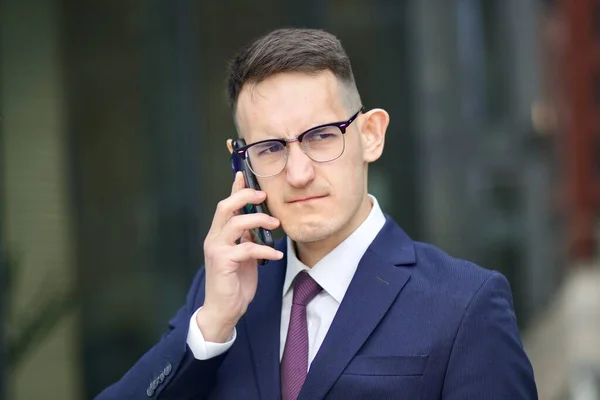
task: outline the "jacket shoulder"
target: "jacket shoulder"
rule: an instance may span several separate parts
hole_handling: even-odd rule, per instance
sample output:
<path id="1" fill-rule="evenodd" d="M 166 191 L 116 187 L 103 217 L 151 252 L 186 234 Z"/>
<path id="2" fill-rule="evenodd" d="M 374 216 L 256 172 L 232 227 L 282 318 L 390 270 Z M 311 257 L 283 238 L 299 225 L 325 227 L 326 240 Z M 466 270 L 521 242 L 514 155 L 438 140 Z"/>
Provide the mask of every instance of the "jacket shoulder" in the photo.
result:
<path id="1" fill-rule="evenodd" d="M 470 261 L 454 257 L 434 245 L 414 241 L 416 262 L 412 272 L 412 279 L 418 284 L 431 289 L 449 300 L 454 299 L 470 300 L 489 279 L 495 277 L 507 282 L 504 276 L 500 272 L 484 268 Z"/>

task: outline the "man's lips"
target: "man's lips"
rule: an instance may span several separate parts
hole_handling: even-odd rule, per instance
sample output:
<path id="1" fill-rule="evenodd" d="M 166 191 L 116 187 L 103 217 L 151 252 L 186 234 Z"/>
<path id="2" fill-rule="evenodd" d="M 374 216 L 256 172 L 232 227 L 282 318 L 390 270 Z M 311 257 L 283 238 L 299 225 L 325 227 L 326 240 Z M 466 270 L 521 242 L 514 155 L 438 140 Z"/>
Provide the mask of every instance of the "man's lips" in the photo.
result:
<path id="1" fill-rule="evenodd" d="M 291 204 L 298 203 L 302 203 L 320 199 L 326 197 L 326 195 L 322 195 L 318 196 L 311 196 L 299 198 L 289 201 L 287 202 Z"/>

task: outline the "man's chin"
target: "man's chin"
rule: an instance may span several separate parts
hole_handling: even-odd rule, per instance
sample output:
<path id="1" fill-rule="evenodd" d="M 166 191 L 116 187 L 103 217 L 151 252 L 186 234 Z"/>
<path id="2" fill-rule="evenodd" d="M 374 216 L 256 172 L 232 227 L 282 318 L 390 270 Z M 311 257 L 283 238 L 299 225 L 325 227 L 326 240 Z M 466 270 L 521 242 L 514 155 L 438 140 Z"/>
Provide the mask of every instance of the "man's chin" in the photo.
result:
<path id="1" fill-rule="evenodd" d="M 325 219 L 322 217 L 318 218 L 302 218 L 296 219 L 292 222 L 282 224 L 283 229 L 287 236 L 295 242 L 304 243 L 309 243 L 324 240 L 332 236 L 334 230 L 333 228 L 334 222 L 330 219 Z"/>

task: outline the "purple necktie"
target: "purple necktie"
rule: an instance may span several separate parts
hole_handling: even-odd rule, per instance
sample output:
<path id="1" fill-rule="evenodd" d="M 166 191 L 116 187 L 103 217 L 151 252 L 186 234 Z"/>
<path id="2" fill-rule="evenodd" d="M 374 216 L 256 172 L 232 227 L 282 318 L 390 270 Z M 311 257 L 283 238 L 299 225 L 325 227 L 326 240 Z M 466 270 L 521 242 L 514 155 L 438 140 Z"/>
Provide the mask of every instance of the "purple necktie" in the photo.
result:
<path id="1" fill-rule="evenodd" d="M 282 400 L 296 400 L 304 382 L 307 374 L 308 366 L 308 336 L 306 306 L 322 289 L 305 271 L 298 273 L 294 281 L 294 289 L 290 320 L 285 346 L 281 363 Z"/>

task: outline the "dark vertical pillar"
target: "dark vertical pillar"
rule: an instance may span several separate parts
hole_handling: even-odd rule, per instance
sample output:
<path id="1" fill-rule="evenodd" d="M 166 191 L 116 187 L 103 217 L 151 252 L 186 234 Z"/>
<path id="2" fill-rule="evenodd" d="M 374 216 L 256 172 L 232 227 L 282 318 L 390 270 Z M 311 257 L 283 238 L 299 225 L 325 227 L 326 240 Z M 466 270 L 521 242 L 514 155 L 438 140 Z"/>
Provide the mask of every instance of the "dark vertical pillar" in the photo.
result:
<path id="1" fill-rule="evenodd" d="M 81 335 L 85 398 L 92 398 L 102 389 L 122 376 L 166 331 L 168 321 L 183 303 L 193 275 L 201 264 L 202 254 L 199 226 L 206 214 L 201 203 L 203 196 L 199 162 L 202 153 L 200 139 L 202 133 L 199 78 L 199 14 L 191 0 L 168 2 L 154 0 L 125 2 L 114 0 L 91 4 L 70 0 L 62 0 L 62 26 L 69 134 L 70 139 L 77 254 L 78 284 L 81 297 Z"/>
<path id="2" fill-rule="evenodd" d="M 142 91 L 142 130 L 144 139 L 146 171 L 146 184 L 147 196 L 157 214 L 156 234 L 149 243 L 152 256 L 147 260 L 149 268 L 157 278 L 154 282 L 162 299 L 158 304 L 164 311 L 156 322 L 163 325 L 168 313 L 181 305 L 181 289 L 189 287 L 192 275 L 202 264 L 202 239 L 198 231 L 205 223 L 200 219 L 207 217 L 202 205 L 202 196 L 205 189 L 200 172 L 201 143 L 202 127 L 200 123 L 203 110 L 199 101 L 201 67 L 199 61 L 200 42 L 199 37 L 199 12 L 196 2 L 190 0 L 171 2 L 153 0 L 143 2 L 143 43 L 141 63 Z"/>
<path id="3" fill-rule="evenodd" d="M 107 385 L 119 379 L 151 342 L 150 336 L 156 335 L 149 322 L 153 309 L 151 278 L 144 264 L 145 244 L 151 232 L 151 213 L 143 194 L 143 176 L 145 166 L 142 161 L 140 121 L 139 53 L 136 49 L 140 30 L 135 24 L 138 16 L 137 3 L 112 0 L 93 4 L 70 0 L 62 0 L 61 27 L 66 101 L 65 108 L 70 150 L 70 168 L 74 219 L 77 284 L 81 307 L 79 323 L 84 398 L 92 398 Z"/>

